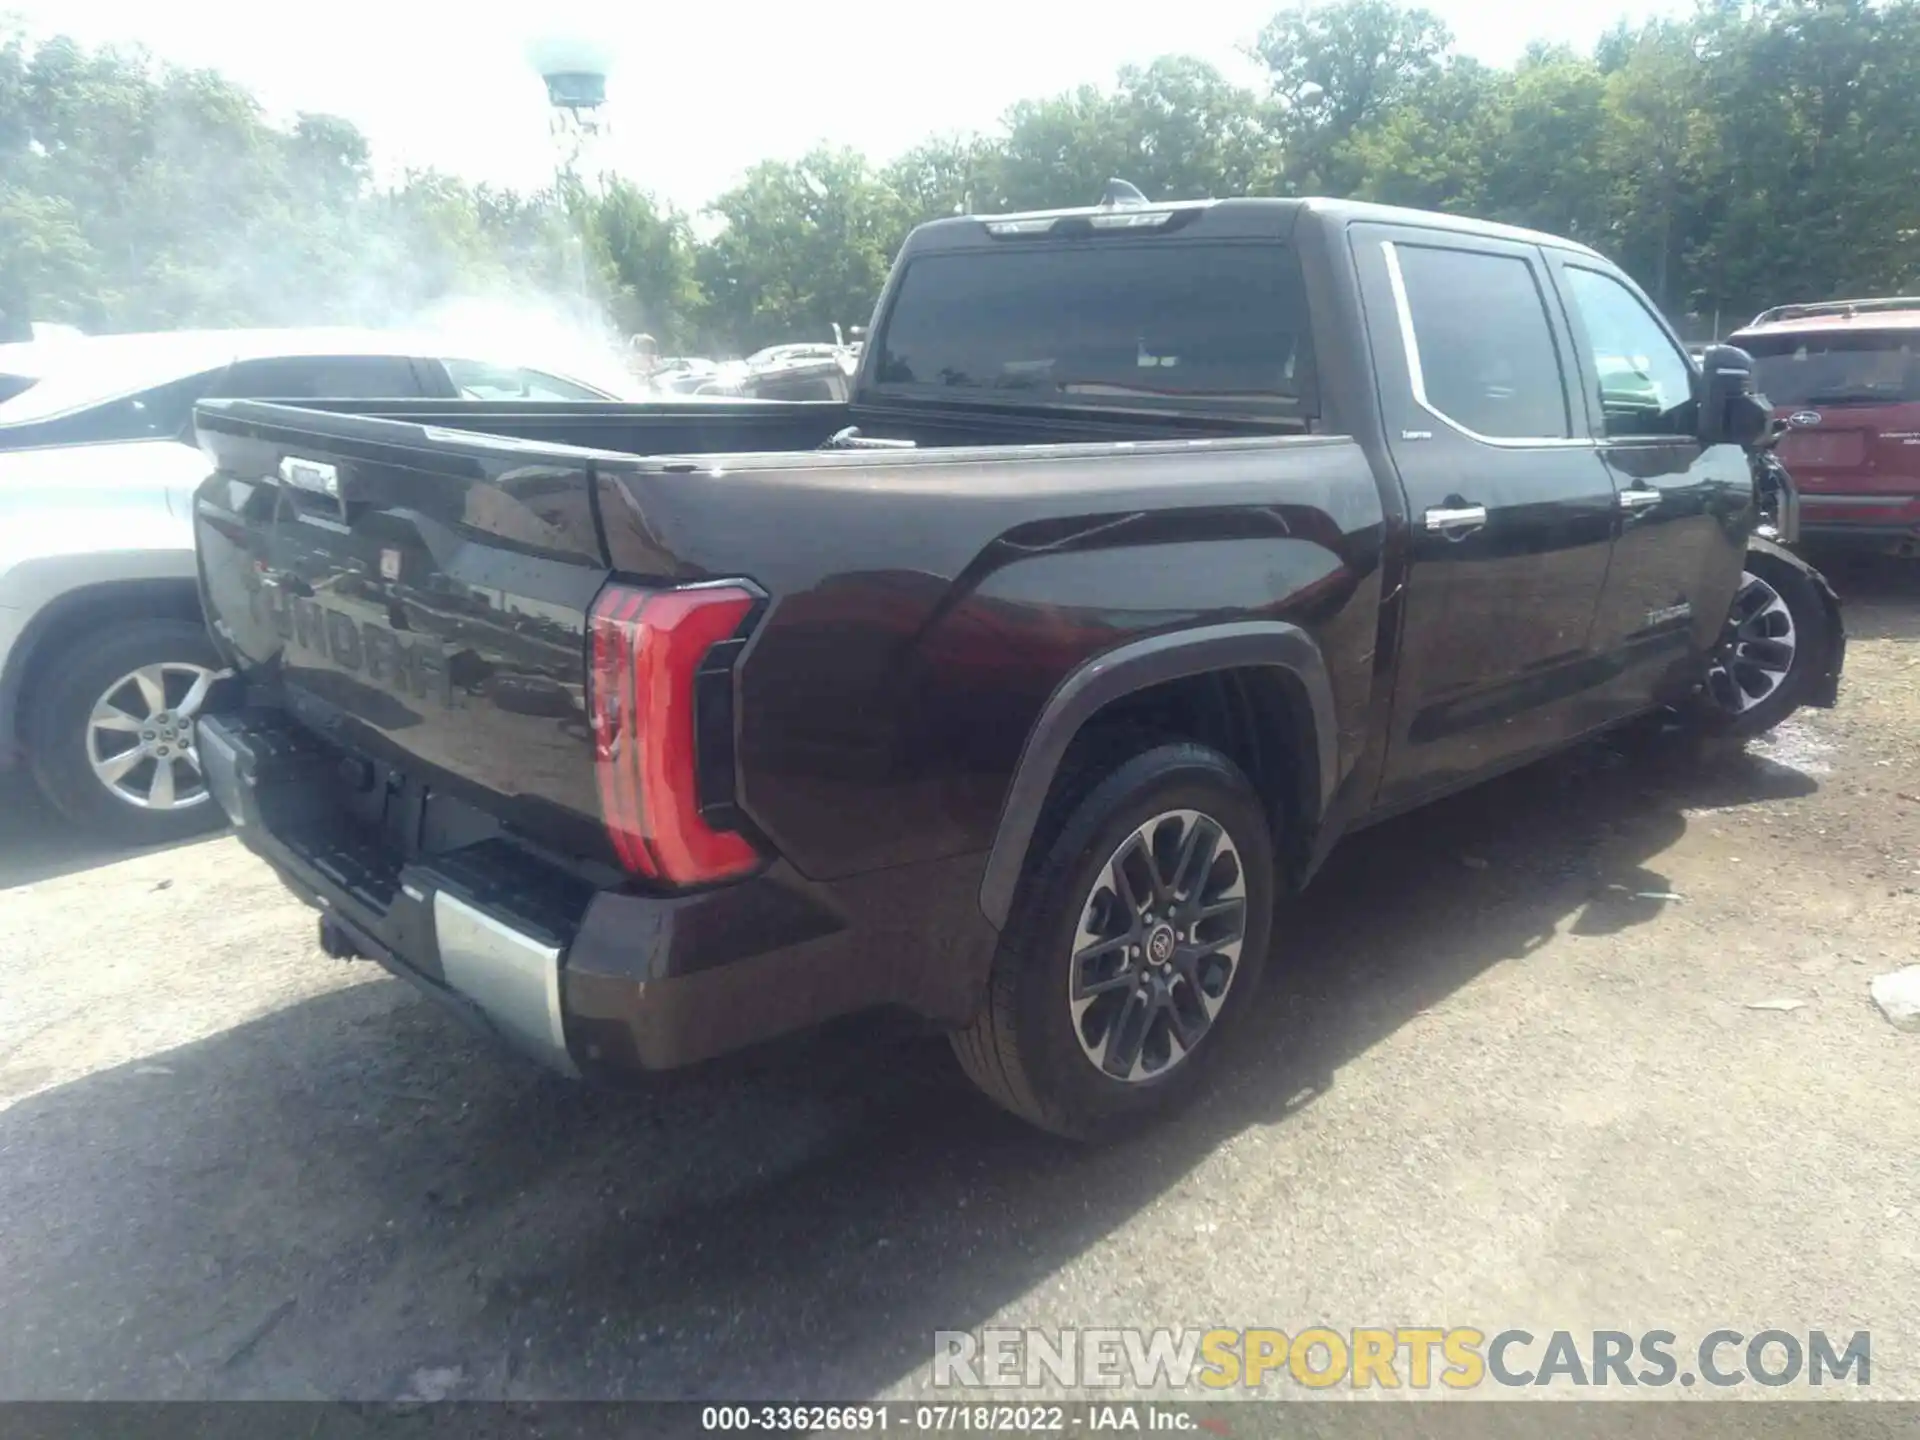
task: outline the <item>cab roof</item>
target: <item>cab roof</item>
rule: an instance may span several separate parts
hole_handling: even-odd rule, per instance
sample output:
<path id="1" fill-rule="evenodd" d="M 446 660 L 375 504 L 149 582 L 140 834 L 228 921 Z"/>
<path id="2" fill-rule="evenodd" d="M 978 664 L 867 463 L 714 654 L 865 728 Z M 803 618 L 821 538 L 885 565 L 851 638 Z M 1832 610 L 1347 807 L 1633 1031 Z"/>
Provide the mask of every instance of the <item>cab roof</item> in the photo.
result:
<path id="1" fill-rule="evenodd" d="M 1552 248 L 1596 259 L 1603 258 L 1584 245 L 1558 236 L 1469 217 L 1328 197 L 1244 197 L 1238 198 L 1128 203 L 1000 214 L 976 214 L 930 221 L 918 227 L 909 238 L 906 250 L 940 250 L 974 248 L 983 242 L 1046 232 L 1066 221 L 1075 230 L 1174 230 L 1208 238 L 1288 239 L 1303 215 L 1339 225 L 1359 222 L 1418 226 Z"/>

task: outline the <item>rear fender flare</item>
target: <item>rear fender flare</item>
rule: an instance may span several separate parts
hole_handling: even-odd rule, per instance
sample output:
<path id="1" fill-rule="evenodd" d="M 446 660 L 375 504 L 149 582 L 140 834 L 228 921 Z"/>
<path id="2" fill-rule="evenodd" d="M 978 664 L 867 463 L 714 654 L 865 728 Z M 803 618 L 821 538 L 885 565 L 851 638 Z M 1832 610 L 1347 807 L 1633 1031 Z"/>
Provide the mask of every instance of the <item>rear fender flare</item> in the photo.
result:
<path id="1" fill-rule="evenodd" d="M 1332 689 L 1324 659 L 1316 642 L 1299 626 L 1277 621 L 1248 621 L 1200 627 L 1133 641 L 1093 658 L 1069 674 L 1052 693 L 1029 734 L 1013 776 L 985 868 L 980 893 L 981 910 L 997 929 L 1004 929 L 1040 817 L 1070 743 L 1093 715 L 1123 697 L 1161 684 L 1212 672 L 1270 666 L 1287 672 L 1305 693 L 1312 733 L 1310 762 L 1317 772 L 1309 789 L 1324 814 L 1337 782 L 1336 722 Z"/>

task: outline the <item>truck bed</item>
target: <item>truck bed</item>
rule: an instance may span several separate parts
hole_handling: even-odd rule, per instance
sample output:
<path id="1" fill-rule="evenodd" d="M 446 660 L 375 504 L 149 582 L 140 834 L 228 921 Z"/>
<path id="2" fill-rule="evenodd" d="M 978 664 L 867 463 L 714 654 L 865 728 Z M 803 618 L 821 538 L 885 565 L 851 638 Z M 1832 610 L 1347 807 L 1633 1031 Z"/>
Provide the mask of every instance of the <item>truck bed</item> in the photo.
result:
<path id="1" fill-rule="evenodd" d="M 203 602 L 217 640 L 249 682 L 254 705 L 207 730 L 209 786 L 301 893 L 319 896 L 339 944 L 395 965 L 421 984 L 475 993 L 443 966 L 480 963 L 489 923 L 521 938 L 508 968 L 548 967 L 533 951 L 564 953 L 575 1046 L 616 1066 L 682 1064 L 879 1000 L 952 1023 L 966 1014 L 992 930 L 979 879 L 1024 745 L 1061 677 L 1114 646 L 1202 622 L 1275 631 L 1313 627 L 1343 661 L 1321 736 L 1360 734 L 1380 616 L 1382 503 L 1367 456 L 1353 439 L 1305 435 L 831 452 L 631 453 L 515 436 L 523 415 L 471 416 L 497 433 L 443 428 L 448 410 L 417 407 L 411 420 L 237 401 L 202 406 L 199 436 L 215 468 L 194 502 Z M 608 741 L 604 705 L 628 683 L 597 669 L 609 635 L 635 635 L 632 604 L 720 593 L 743 596 L 743 619 L 682 681 L 692 711 L 662 710 L 660 723 L 686 725 L 679 784 L 622 778 L 622 744 Z M 748 987 L 761 953 L 809 976 L 800 989 L 701 1004 L 727 1022 L 635 1021 L 634 933 L 655 934 L 651 975 L 736 955 L 723 983 Z M 687 874 L 636 874 L 629 821 L 635 805 L 676 806 L 680 830 L 758 859 L 744 879 L 687 893 Z M 734 446 L 777 425 L 837 427 L 843 406 L 726 416 L 603 413 L 598 433 L 652 446 L 672 436 Z M 913 941 L 931 906 L 949 916 L 940 946 Z M 1206 576 L 1204 614 L 1179 577 Z M 705 993 L 695 975 L 665 994 Z M 573 1063 L 536 1036 L 543 1059 Z"/>
<path id="2" fill-rule="evenodd" d="M 1368 462 L 1353 440 L 1309 436 L 841 452 L 642 455 L 239 400 L 201 407 L 201 440 L 218 468 L 197 502 L 203 584 L 215 629 L 251 672 L 273 677 L 302 714 L 346 745 L 428 774 L 563 848 L 604 859 L 583 705 L 588 609 L 610 577 L 649 586 L 745 581 L 766 598 L 737 678 L 739 804 L 774 846 L 818 877 L 949 855 L 985 845 L 1027 727 L 1061 672 L 1123 637 L 1191 622 L 1190 600 L 1160 578 L 1205 566 L 1219 619 L 1279 619 L 1353 598 L 1354 656 L 1370 651 L 1381 506 Z M 861 771 L 876 792 L 951 768 L 954 754 L 976 757 L 925 803 L 855 822 L 821 793 Z M 285 464 L 332 467 L 346 492 L 338 501 L 281 482 Z M 408 650 L 385 632 L 432 641 Z M 1104 600 L 1117 592 L 1133 597 L 1119 613 Z M 1275 604 L 1310 585 L 1312 601 Z"/>

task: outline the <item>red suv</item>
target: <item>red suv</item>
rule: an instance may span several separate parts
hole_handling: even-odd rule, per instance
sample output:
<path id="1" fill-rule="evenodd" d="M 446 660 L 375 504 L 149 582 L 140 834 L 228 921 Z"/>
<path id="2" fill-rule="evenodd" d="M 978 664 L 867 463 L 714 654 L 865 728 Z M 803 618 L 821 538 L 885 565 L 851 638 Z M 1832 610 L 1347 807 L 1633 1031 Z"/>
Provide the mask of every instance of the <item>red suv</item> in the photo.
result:
<path id="1" fill-rule="evenodd" d="M 1757 387 L 1790 425 L 1777 452 L 1802 492 L 1801 533 L 1874 542 L 1906 555 L 1920 554 L 1920 296 L 1790 305 L 1768 310 L 1727 340 L 1755 357 Z"/>

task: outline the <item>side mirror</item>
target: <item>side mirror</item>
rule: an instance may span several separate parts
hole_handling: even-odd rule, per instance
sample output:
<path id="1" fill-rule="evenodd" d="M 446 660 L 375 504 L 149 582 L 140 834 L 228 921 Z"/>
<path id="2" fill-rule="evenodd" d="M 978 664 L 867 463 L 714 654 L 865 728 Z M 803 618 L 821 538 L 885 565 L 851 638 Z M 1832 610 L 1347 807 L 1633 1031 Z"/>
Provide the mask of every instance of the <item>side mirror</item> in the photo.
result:
<path id="1" fill-rule="evenodd" d="M 1772 407 L 1754 388 L 1752 358 L 1744 351 L 1731 345 L 1708 345 L 1701 356 L 1698 437 L 1705 446 L 1727 443 L 1752 448 L 1765 440 L 1771 424 Z"/>

